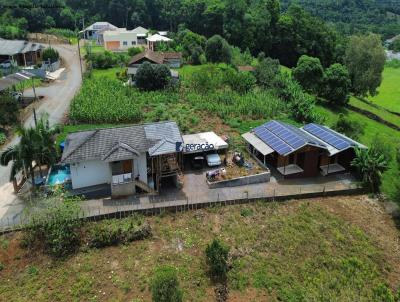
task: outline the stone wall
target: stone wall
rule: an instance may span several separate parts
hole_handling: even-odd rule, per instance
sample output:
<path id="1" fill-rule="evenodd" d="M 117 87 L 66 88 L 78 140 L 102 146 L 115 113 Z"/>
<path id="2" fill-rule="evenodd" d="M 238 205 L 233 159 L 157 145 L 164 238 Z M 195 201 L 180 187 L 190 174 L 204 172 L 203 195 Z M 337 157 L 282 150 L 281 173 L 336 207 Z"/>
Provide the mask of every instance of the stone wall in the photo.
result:
<path id="1" fill-rule="evenodd" d="M 219 181 L 211 182 L 207 180 L 207 185 L 208 183 L 209 188 L 216 188 L 229 187 L 240 186 L 265 182 L 269 182 L 270 180 L 270 171 L 266 172 L 265 172 L 248 176 L 245 176 L 237 178 Z"/>

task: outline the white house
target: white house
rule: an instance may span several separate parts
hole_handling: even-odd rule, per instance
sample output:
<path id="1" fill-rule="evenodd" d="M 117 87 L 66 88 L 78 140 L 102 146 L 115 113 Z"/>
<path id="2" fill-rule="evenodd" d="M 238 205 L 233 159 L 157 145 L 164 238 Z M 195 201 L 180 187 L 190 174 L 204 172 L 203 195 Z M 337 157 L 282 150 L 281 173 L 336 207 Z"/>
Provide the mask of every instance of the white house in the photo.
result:
<path id="1" fill-rule="evenodd" d="M 167 121 L 156 123 L 77 132 L 68 135 L 65 142 L 61 163 L 70 165 L 72 185 L 73 190 L 84 188 L 88 189 L 100 185 L 110 185 L 112 197 L 125 196 L 134 194 L 139 190 L 149 193 L 154 193 L 160 189 L 162 179 L 166 177 L 173 177 L 176 181 L 180 170 L 181 153 L 176 146 L 182 144 L 183 140 L 176 122 Z"/>
<path id="2" fill-rule="evenodd" d="M 108 30 L 103 32 L 102 35 L 103 42 L 105 49 L 112 51 L 125 51 L 132 47 L 134 47 L 146 44 L 146 39 L 148 30 L 142 27 L 138 27 L 132 30 L 127 30 L 124 28 L 119 28 L 115 30 Z"/>

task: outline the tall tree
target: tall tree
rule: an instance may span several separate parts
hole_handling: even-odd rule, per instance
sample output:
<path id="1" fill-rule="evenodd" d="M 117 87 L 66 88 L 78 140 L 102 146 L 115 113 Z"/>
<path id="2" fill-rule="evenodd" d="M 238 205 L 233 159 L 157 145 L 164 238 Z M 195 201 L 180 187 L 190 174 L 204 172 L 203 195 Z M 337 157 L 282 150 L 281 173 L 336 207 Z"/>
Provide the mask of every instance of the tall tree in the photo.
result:
<path id="1" fill-rule="evenodd" d="M 302 55 L 298 60 L 296 68 L 294 68 L 292 74 L 295 79 L 300 83 L 305 90 L 311 93 L 319 94 L 319 91 L 323 77 L 324 72 L 320 60 L 317 58 L 310 57 L 306 55 Z"/>
<path id="2" fill-rule="evenodd" d="M 324 98 L 337 105 L 342 105 L 347 103 L 349 99 L 349 95 L 351 84 L 349 73 L 346 67 L 338 63 L 332 65 L 326 69 L 324 74 L 321 94 Z"/>
<path id="3" fill-rule="evenodd" d="M 348 44 L 345 56 L 345 63 L 349 72 L 352 84 L 352 90 L 356 95 L 365 96 L 369 94 L 372 95 L 377 95 L 377 89 L 380 85 L 382 81 L 382 74 L 386 58 L 385 52 L 378 35 L 370 33 L 371 34 L 359 36 L 352 36 Z"/>

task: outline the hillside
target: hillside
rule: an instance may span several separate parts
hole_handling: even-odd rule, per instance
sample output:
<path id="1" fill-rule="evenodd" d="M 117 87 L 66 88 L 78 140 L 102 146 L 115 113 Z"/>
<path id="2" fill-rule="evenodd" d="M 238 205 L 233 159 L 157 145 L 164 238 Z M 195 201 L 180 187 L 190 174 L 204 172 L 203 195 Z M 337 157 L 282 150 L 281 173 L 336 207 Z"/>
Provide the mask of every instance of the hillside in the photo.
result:
<path id="1" fill-rule="evenodd" d="M 290 4 L 295 3 L 299 4 L 313 15 L 318 16 L 326 21 L 334 23 L 339 31 L 346 33 L 353 33 L 359 31 L 371 31 L 383 34 L 386 37 L 390 37 L 400 32 L 400 5 L 398 1 L 394 0 L 383 1 L 381 0 L 281 0 L 283 9 L 286 9 Z"/>
<path id="2" fill-rule="evenodd" d="M 153 230 L 153 238 L 122 245 L 100 249 L 82 247 L 80 251 L 66 260 L 56 261 L 35 250 L 26 250 L 19 247 L 21 234 L 10 234 L 0 237 L 0 261 L 2 265 L 0 291 L 0 301 L 151 301 L 149 286 L 155 268 L 160 265 L 173 265 L 177 270 L 179 281 L 184 293 L 183 301 L 214 301 L 214 285 L 208 276 L 204 253 L 205 247 L 213 238 L 218 237 L 231 247 L 231 268 L 228 274 L 229 301 L 393 301 L 393 295 L 400 285 L 400 247 L 398 241 L 399 232 L 392 219 L 377 202 L 365 196 L 353 197 L 337 197 L 280 203 L 263 203 L 221 207 L 145 218 Z"/>

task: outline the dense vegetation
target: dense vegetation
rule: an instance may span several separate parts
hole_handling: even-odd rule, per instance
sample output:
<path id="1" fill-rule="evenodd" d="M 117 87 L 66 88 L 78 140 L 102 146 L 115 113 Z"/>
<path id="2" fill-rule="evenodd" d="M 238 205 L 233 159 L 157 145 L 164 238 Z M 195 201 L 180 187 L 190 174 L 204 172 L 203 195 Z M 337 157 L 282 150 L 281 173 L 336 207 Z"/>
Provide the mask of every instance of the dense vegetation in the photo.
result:
<path id="1" fill-rule="evenodd" d="M 131 28 L 138 25 L 160 30 L 165 29 L 175 32 L 183 28 L 187 28 L 199 34 L 209 37 L 216 35 L 222 36 L 231 44 L 244 50 L 248 49 L 254 56 L 263 51 L 268 56 L 280 59 L 281 64 L 292 66 L 296 63 L 299 56 L 306 54 L 319 58 L 324 66 L 335 63 L 340 55 L 344 42 L 332 28 L 319 19 L 312 16 L 297 6 L 291 6 L 286 12 L 281 12 L 279 0 L 239 0 L 207 1 L 203 0 L 191 1 L 176 0 L 172 1 L 129 0 L 104 2 L 95 0 L 86 1 L 84 7 L 81 1 L 69 0 L 61 0 L 55 1 L 43 0 L 37 1 L 38 6 L 32 7 L 30 3 L 22 0 L 12 1 L 6 0 L 0 18 L 0 36 L 7 38 L 21 37 L 28 31 L 35 32 L 53 28 L 52 33 L 58 33 L 54 28 L 66 28 L 72 30 L 82 29 L 84 17 L 86 25 L 96 21 L 108 21 L 117 26 Z M 193 48 L 193 61 L 199 61 L 198 48 Z M 70 37 L 70 32 L 65 31 L 66 35 Z"/>
<path id="2" fill-rule="evenodd" d="M 400 7 L 397 0 L 331 0 L 281 0 L 283 9 L 292 3 L 298 3 L 313 15 L 318 16 L 326 21 L 333 23 L 336 29 L 347 34 L 370 31 L 382 34 L 385 37 L 392 37 L 400 32 Z"/>

